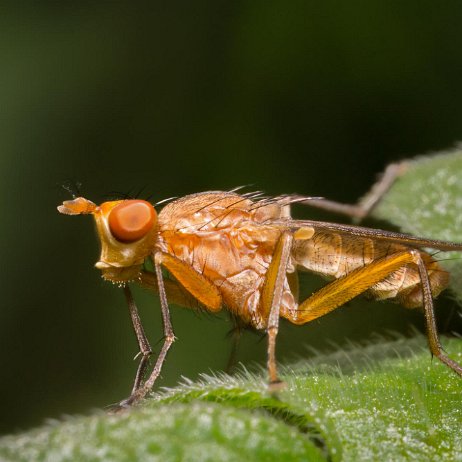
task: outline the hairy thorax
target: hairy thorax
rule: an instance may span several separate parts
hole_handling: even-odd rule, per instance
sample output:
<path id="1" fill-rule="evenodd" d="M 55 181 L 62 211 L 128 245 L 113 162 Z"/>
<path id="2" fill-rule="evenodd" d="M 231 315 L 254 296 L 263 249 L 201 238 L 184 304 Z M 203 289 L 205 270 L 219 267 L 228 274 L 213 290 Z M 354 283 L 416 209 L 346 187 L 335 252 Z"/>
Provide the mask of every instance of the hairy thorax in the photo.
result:
<path id="1" fill-rule="evenodd" d="M 266 274 L 271 261 L 275 246 L 281 231 L 273 226 L 265 226 L 265 221 L 283 217 L 287 212 L 284 207 L 276 204 L 262 205 L 234 193 L 213 192 L 188 196 L 168 204 L 159 215 L 159 231 L 158 248 L 181 259 L 214 283 L 219 289 L 222 295 L 224 304 L 233 312 L 257 328 L 265 327 L 265 320 L 259 311 L 260 297 Z M 281 315 L 296 311 L 296 303 L 287 279 L 284 283 L 283 303 L 281 309 Z M 295 272 L 292 264 L 288 272 Z"/>

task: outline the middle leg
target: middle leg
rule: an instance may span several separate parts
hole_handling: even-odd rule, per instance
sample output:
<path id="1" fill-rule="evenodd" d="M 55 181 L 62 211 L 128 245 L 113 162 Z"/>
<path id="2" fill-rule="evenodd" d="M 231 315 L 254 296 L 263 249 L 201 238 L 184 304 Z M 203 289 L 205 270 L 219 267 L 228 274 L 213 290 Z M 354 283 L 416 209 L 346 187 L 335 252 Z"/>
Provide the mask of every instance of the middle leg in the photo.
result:
<path id="1" fill-rule="evenodd" d="M 267 272 L 261 296 L 261 312 L 264 318 L 267 319 L 268 349 L 268 368 L 270 387 L 277 388 L 277 384 L 281 383 L 277 373 L 277 369 L 275 352 L 280 313 L 284 285 L 293 239 L 291 232 L 284 232 L 280 237 L 278 241 L 274 252 L 273 257 Z"/>

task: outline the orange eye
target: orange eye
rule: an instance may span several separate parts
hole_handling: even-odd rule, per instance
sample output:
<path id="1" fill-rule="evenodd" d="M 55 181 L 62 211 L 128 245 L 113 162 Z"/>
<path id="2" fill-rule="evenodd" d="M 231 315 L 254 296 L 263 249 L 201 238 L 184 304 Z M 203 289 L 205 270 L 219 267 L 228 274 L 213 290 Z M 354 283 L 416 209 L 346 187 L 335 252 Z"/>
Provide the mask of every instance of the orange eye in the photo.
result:
<path id="1" fill-rule="evenodd" d="M 111 232 L 116 239 L 123 242 L 133 242 L 145 236 L 152 228 L 156 221 L 156 213 L 152 205 L 146 201 L 142 200 L 127 200 L 122 202 L 111 210 L 108 220 Z"/>

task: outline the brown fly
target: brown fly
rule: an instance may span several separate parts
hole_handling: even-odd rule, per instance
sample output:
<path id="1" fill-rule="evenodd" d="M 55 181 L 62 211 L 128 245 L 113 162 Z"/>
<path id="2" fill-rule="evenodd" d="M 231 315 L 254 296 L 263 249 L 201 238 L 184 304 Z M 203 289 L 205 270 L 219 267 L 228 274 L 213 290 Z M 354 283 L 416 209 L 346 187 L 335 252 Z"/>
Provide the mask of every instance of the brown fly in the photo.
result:
<path id="1" fill-rule="evenodd" d="M 363 215 L 363 208 L 292 195 L 268 198 L 257 195 L 218 191 L 190 195 L 170 202 L 158 214 L 151 203 L 141 200 L 124 200 L 105 202 L 98 206 L 81 197 L 63 203 L 57 210 L 68 215 L 93 214 L 101 244 L 101 256 L 95 266 L 102 271 L 102 277 L 123 287 L 141 353 L 141 358 L 130 397 L 120 404 L 132 404 L 143 398 L 152 388 L 161 371 L 167 352 L 175 339 L 169 312 L 169 302 L 189 308 L 201 307 L 215 313 L 224 307 L 252 327 L 266 331 L 268 336 L 268 369 L 270 385 L 275 388 L 279 382 L 275 354 L 276 341 L 280 316 L 295 324 L 305 324 L 341 306 L 358 295 L 365 294 L 375 299 L 395 301 L 409 308 L 423 307 L 430 352 L 455 372 L 462 376 L 462 367 L 442 351 L 435 320 L 433 300 L 448 284 L 449 276 L 423 247 L 448 251 L 462 251 L 462 244 L 422 238 L 404 234 L 357 226 L 309 220 L 296 220 L 291 217 L 290 204 L 304 203 L 353 215 Z M 145 378 L 149 358 L 152 351 L 143 329 L 128 283 L 132 282 L 159 293 L 164 329 L 164 342 L 152 372 Z M 297 291 L 297 271 L 310 271 L 332 280 L 327 285 L 305 300 L 299 302 Z M 151 260 L 154 272 L 146 270 L 145 260 Z M 168 271 L 169 277 L 164 277 L 163 268 Z"/>

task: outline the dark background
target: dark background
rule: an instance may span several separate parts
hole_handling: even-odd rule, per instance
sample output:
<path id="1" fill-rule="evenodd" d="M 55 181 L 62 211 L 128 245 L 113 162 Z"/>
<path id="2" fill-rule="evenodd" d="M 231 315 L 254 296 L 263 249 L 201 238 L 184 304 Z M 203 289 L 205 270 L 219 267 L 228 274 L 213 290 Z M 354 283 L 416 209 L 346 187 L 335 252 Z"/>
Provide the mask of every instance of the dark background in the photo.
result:
<path id="1" fill-rule="evenodd" d="M 138 3 L 91 2 L 77 6 L 69 2 L 23 2 L 21 7 L 0 7 L 0 104 L 1 226 L 0 389 L 0 432 L 11 432 L 39 424 L 46 418 L 102 407 L 127 396 L 136 366 L 132 359 L 137 351 L 122 293 L 102 279 L 93 265 L 99 255 L 91 218 L 59 216 L 55 207 L 70 195 L 59 186 L 67 180 L 82 182 L 82 194 L 99 203 L 112 192 L 152 195 L 154 201 L 193 192 L 246 185 L 271 194 L 295 192 L 353 202 L 370 187 L 377 173 L 390 161 L 452 146 L 462 135 L 462 111 L 460 26 L 462 18 L 461 1 L 359 1 L 353 2 L 204 0 L 192 2 L 153 1 L 147 8 Z M 283 323 L 277 349 L 281 360 L 308 355 L 306 344 L 325 350 L 329 342 L 344 343 L 347 339 L 366 340 L 374 331 L 386 336 L 388 329 L 408 333 L 412 322 L 422 327 L 420 315 L 395 306 L 355 302 L 308 326 L 296 327 Z M 173 320 L 178 340 L 168 358 L 160 385 L 173 386 L 183 374 L 193 379 L 201 372 L 223 370 L 230 348 L 226 333 L 232 326 L 226 317 L 202 316 L 173 306 Z M 149 335 L 158 350 L 161 334 L 159 306 L 156 298 L 137 290 L 136 295 Z M 247 365 L 264 360 L 266 344 L 258 335 L 246 334 L 238 358 Z M 439 312 L 445 327 L 449 310 Z"/>

